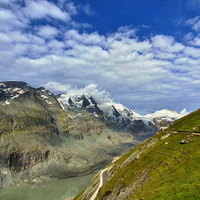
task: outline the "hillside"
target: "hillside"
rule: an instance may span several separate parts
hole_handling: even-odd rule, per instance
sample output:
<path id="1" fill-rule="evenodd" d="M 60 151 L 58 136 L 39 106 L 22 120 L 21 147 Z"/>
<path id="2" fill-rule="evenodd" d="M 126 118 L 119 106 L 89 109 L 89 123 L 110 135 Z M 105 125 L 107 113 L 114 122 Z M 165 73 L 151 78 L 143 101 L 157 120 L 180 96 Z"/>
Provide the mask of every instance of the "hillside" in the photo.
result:
<path id="1" fill-rule="evenodd" d="M 200 109 L 199 109 L 194 112 L 193 112 L 186 116 L 179 119 L 174 122 L 173 123 L 168 129 L 168 130 L 181 131 L 185 131 L 200 132 Z"/>
<path id="2" fill-rule="evenodd" d="M 149 200 L 162 199 L 200 199 L 200 182 L 199 177 L 200 171 L 199 167 L 200 157 L 200 135 L 195 133 L 190 134 L 194 127 L 198 126 L 198 123 L 200 119 L 199 114 L 199 110 L 198 110 L 174 122 L 167 131 L 159 132 L 154 136 L 150 138 L 146 141 L 133 149 L 125 155 L 115 162 L 108 165 L 107 176 L 107 181 L 100 190 L 96 198 L 100 200 L 109 199 L 118 200 L 131 199 L 145 199 Z M 90 199 L 99 184 L 99 174 L 97 174 L 88 187 L 74 199 Z M 174 129 L 177 131 L 169 131 Z M 179 129 L 182 132 L 178 132 Z"/>

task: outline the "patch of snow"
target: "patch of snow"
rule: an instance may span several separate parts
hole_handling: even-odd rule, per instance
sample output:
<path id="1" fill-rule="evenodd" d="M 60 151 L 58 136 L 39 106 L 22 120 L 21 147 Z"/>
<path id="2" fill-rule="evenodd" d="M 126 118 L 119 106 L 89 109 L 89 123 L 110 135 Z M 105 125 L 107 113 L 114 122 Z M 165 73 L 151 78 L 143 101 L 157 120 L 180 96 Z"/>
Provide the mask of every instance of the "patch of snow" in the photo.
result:
<path id="1" fill-rule="evenodd" d="M 6 105 L 9 105 L 10 103 L 7 99 L 5 102 Z"/>
<path id="2" fill-rule="evenodd" d="M 40 96 L 44 99 L 50 98 L 46 96 L 44 96 L 46 95 L 42 95 Z"/>
<path id="3" fill-rule="evenodd" d="M 7 86 L 3 83 L 0 83 L 0 86 L 6 87 Z"/>
<path id="4" fill-rule="evenodd" d="M 71 115 L 68 114 L 68 116 L 71 120 L 72 119 Z"/>
<path id="5" fill-rule="evenodd" d="M 18 91 L 19 94 L 24 94 L 26 92 L 23 90 Z"/>
<path id="6" fill-rule="evenodd" d="M 68 102 L 68 100 L 63 96 L 65 95 L 62 95 L 57 99 L 61 106 L 63 108 L 63 104 L 69 105 Z M 62 105 L 61 105 L 61 104 L 62 104 Z"/>
<path id="7" fill-rule="evenodd" d="M 12 90 L 14 91 L 13 92 L 21 90 L 21 88 L 16 88 Z"/>
<path id="8" fill-rule="evenodd" d="M 19 97 L 20 95 L 19 94 L 14 96 L 10 99 L 13 99 Z"/>
<path id="9" fill-rule="evenodd" d="M 75 116 L 78 117 L 76 116 L 81 116 L 83 114 L 79 113 Z"/>
<path id="10" fill-rule="evenodd" d="M 142 120 L 145 125 L 149 126 L 149 122 L 150 122 L 155 125 L 154 120 L 153 122 L 153 118 L 148 118 L 141 116 L 142 117 L 137 117 L 133 119 L 136 120 Z"/>
<path id="11" fill-rule="evenodd" d="M 86 108 L 94 108 L 96 106 L 93 104 L 89 104 L 91 105 L 86 106 Z"/>
<path id="12" fill-rule="evenodd" d="M 93 114 L 95 117 L 99 117 L 98 116 L 94 111 Z"/>
<path id="13" fill-rule="evenodd" d="M 63 105 L 62 101 L 58 100 L 59 103 L 62 109 L 65 110 L 65 109 Z"/>
<path id="14" fill-rule="evenodd" d="M 84 100 L 82 100 L 78 102 L 74 102 L 75 105 L 79 108 L 81 108 L 83 101 Z"/>
<path id="15" fill-rule="evenodd" d="M 46 100 L 44 100 L 48 103 L 46 104 L 52 104 L 52 102 L 50 102 Z"/>

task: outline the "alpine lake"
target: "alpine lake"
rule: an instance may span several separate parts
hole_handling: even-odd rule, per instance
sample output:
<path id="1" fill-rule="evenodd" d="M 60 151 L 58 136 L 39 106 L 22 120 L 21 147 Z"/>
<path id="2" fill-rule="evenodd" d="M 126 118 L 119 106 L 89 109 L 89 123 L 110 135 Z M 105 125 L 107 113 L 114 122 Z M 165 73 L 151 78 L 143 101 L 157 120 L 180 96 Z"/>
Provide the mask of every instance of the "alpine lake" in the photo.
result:
<path id="1" fill-rule="evenodd" d="M 84 189 L 88 186 L 95 174 L 90 174 L 90 175 L 79 177 L 70 178 L 58 180 L 53 182 L 47 183 L 44 184 L 39 187 L 34 187 L 31 185 L 16 186 L 0 190 L 0 200 L 65 200 L 66 198 L 70 198 L 74 197 L 78 194 Z"/>

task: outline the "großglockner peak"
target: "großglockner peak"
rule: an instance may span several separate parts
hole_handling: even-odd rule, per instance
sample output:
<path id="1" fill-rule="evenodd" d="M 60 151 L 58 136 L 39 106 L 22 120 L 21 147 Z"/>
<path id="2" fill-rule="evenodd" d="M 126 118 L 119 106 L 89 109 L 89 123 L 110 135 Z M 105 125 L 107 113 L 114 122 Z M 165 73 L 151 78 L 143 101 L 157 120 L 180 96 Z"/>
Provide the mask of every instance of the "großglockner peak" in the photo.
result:
<path id="1" fill-rule="evenodd" d="M 130 126 L 132 123 L 132 133 L 133 129 L 135 129 L 137 125 L 135 124 L 143 124 L 143 126 L 149 127 L 153 128 L 154 133 L 157 129 L 161 128 L 160 127 L 160 122 L 164 120 L 167 124 L 167 126 L 175 120 L 176 120 L 184 116 L 175 111 L 173 111 L 166 109 L 161 110 L 154 113 L 143 116 L 127 108 L 121 104 L 118 104 L 114 102 L 108 101 L 97 103 L 96 102 L 91 95 L 87 94 L 75 95 L 77 94 L 68 94 L 64 95 L 65 94 L 58 96 L 58 100 L 62 106 L 63 108 L 63 105 L 70 106 L 69 102 L 79 108 L 84 108 L 86 109 L 94 115 L 94 117 L 99 118 L 105 121 L 114 127 L 119 129 L 122 130 L 129 130 L 130 132 Z M 147 131 L 151 130 L 143 129 Z"/>

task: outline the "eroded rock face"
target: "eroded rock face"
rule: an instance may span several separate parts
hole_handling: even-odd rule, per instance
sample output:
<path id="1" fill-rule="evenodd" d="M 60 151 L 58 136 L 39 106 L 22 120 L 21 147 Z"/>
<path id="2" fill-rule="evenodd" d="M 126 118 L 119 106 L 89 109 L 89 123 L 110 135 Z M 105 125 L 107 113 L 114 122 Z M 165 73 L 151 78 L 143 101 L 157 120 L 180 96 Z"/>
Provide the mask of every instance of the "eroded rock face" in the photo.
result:
<path id="1" fill-rule="evenodd" d="M 56 179 L 88 174 L 103 167 L 112 161 L 113 157 L 119 155 L 126 153 L 134 145 L 133 136 L 129 133 L 117 132 L 107 127 L 100 119 L 94 117 L 92 108 L 89 110 L 86 109 L 88 102 L 85 100 L 83 108 L 73 107 L 73 101 L 67 109 L 63 109 L 62 105 L 58 101 L 55 95 L 44 88 L 35 89 L 22 82 L 4 82 L 0 84 L 0 188 L 4 188 L 25 183 L 37 183 L 54 180 Z M 95 111 L 101 116 L 101 111 L 97 109 L 94 100 L 90 99 L 93 102 Z M 81 98 L 80 101 L 84 101 L 84 97 Z"/>
<path id="2" fill-rule="evenodd" d="M 34 166 L 38 164 L 39 163 L 43 162 L 48 159 L 49 155 L 50 155 L 50 151 L 49 150 L 43 153 L 39 151 L 30 152 L 24 153 L 13 152 L 10 156 L 9 161 L 9 168 L 10 170 L 18 172 L 29 169 Z"/>

